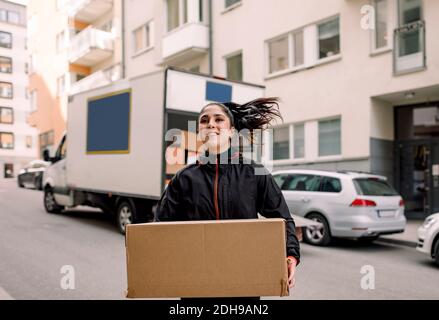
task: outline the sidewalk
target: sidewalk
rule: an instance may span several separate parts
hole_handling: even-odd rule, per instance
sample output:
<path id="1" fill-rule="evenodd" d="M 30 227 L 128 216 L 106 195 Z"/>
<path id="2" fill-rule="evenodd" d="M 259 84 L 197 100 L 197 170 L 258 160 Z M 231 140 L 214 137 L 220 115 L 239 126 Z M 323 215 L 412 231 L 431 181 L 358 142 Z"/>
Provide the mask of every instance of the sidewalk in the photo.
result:
<path id="1" fill-rule="evenodd" d="M 417 233 L 418 228 L 421 226 L 424 220 L 409 220 L 408 218 L 405 230 L 403 233 L 387 235 L 378 237 L 380 238 L 376 241 L 379 241 L 398 245 L 402 245 L 415 248 L 417 245 L 418 238 Z"/>

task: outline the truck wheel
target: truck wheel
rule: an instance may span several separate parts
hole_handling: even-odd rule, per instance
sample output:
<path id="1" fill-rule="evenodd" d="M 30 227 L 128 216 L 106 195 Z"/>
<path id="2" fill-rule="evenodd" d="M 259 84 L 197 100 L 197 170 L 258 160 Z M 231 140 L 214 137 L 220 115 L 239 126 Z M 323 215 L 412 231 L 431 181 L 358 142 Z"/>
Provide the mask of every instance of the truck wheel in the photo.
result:
<path id="1" fill-rule="evenodd" d="M 135 207 L 131 201 L 125 200 L 123 201 L 122 201 L 118 207 L 116 215 L 117 222 L 117 226 L 119 230 L 122 234 L 125 234 L 126 228 L 126 226 L 135 222 L 135 218 L 134 218 L 136 214 L 135 209 Z"/>
<path id="2" fill-rule="evenodd" d="M 64 207 L 57 204 L 55 199 L 53 193 L 52 189 L 48 188 L 46 188 L 44 192 L 44 202 L 45 210 L 49 213 L 60 213 L 64 208 Z"/>
<path id="3" fill-rule="evenodd" d="M 317 213 L 312 213 L 305 218 L 313 220 L 322 224 L 322 227 L 307 227 L 303 235 L 305 242 L 312 245 L 321 246 L 327 246 L 331 242 L 331 238 L 329 225 L 326 219 L 321 215 Z"/>

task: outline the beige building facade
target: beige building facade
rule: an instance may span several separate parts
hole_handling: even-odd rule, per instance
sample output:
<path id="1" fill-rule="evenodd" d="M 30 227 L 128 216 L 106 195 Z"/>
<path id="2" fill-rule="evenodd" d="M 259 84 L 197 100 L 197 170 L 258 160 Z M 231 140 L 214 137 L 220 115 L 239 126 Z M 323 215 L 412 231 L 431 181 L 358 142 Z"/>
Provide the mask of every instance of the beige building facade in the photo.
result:
<path id="1" fill-rule="evenodd" d="M 66 121 L 68 96 L 116 81 L 123 77 L 122 51 L 122 0 L 50 0 L 46 1 L 30 0 L 28 6 L 29 44 L 29 59 L 31 67 L 29 82 L 29 87 L 33 110 L 28 119 L 29 123 L 38 129 L 40 135 L 39 142 L 39 152 L 41 156 L 43 149 L 53 149 L 60 140 L 66 129 Z"/>

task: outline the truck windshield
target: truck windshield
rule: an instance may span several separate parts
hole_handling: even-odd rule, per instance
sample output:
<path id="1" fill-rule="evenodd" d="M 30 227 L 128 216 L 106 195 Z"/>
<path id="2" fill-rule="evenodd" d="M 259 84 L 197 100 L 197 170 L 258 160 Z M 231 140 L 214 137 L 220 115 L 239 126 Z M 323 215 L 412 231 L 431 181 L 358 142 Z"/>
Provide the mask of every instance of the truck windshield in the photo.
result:
<path id="1" fill-rule="evenodd" d="M 354 184 L 358 194 L 360 195 L 375 196 L 397 196 L 398 194 L 385 180 L 372 178 L 362 178 L 358 179 L 354 179 Z"/>

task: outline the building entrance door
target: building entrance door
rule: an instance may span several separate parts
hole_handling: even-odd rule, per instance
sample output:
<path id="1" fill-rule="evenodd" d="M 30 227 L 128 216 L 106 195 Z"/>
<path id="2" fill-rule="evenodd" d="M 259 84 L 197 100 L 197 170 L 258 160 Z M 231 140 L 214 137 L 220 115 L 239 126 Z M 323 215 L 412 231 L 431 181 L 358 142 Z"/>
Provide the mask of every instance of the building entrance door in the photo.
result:
<path id="1" fill-rule="evenodd" d="M 422 218 L 426 216 L 439 211 L 439 141 L 433 140 L 417 140 L 413 141 L 401 141 L 396 144 L 396 184 L 399 191 L 405 202 L 406 210 L 406 216 L 414 218 Z"/>

